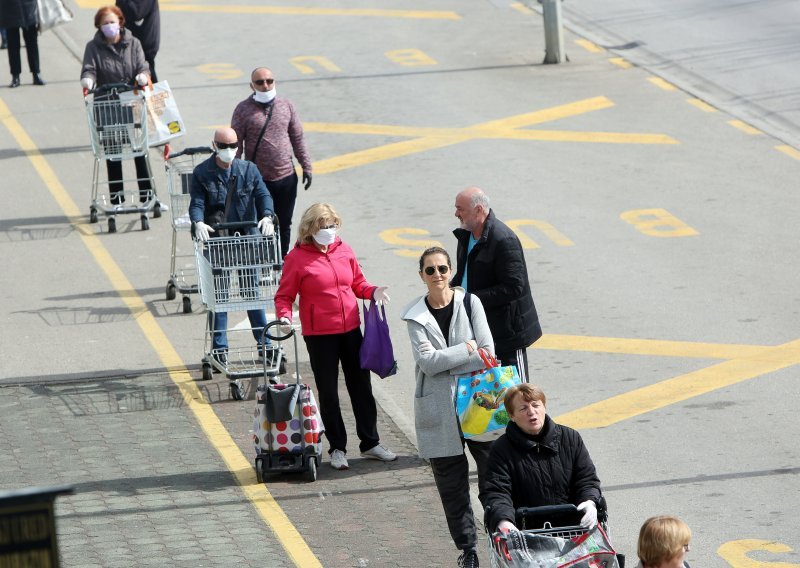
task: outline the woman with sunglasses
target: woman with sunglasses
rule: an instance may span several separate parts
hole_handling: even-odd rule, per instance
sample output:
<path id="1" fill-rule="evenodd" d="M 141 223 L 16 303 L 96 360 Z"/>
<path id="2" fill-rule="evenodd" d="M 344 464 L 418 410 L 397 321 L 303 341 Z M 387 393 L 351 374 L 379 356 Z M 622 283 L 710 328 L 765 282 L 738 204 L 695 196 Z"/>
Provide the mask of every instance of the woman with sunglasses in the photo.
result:
<path id="1" fill-rule="evenodd" d="M 315 203 L 302 214 L 296 244 L 285 258 L 280 284 L 275 296 L 276 317 L 282 322 L 281 333 L 288 333 L 291 328 L 293 302 L 298 299 L 302 335 L 306 344 L 318 394 L 320 412 L 330 446 L 331 467 L 344 471 L 350 467 L 346 457 L 347 434 L 341 413 L 338 390 L 338 371 L 340 362 L 354 412 L 362 457 L 392 462 L 397 456 L 380 443 L 377 427 L 377 407 L 372 393 L 370 372 L 361 368 L 359 354 L 363 338 L 357 299 L 373 299 L 378 302 L 388 302 L 387 287 L 377 287 L 367 281 L 351 248 L 336 235 L 342 220 L 328 203 Z"/>
<path id="2" fill-rule="evenodd" d="M 494 355 L 493 341 L 482 303 L 476 295 L 466 296 L 462 287 L 450 288 L 452 260 L 442 247 L 431 247 L 423 252 L 419 260 L 419 274 L 428 292 L 410 303 L 403 311 L 402 317 L 407 323 L 415 364 L 416 383 L 415 396 L 415 425 L 419 456 L 429 460 L 453 542 L 462 553 L 457 566 L 478 567 L 476 526 L 470 501 L 468 460 L 464 452 L 465 443 L 476 462 L 478 471 L 479 495 L 482 499 L 487 461 L 491 443 L 463 438 L 455 406 L 457 377 L 486 367 L 478 351 L 482 348 Z M 465 307 L 465 301 L 470 301 L 471 313 Z"/>

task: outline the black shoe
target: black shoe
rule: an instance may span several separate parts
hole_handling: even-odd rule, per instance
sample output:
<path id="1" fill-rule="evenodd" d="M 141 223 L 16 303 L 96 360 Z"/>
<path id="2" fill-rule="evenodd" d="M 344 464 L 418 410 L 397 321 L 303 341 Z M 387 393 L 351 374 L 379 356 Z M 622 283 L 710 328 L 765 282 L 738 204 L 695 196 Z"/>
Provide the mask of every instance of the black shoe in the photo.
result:
<path id="1" fill-rule="evenodd" d="M 9 86 L 9 88 L 15 88 L 20 86 L 20 82 L 19 75 L 12 75 L 12 81 Z"/>
<path id="2" fill-rule="evenodd" d="M 471 549 L 463 552 L 458 559 L 457 564 L 460 568 L 479 568 L 479 560 L 475 549 Z"/>
<path id="3" fill-rule="evenodd" d="M 33 84 L 35 85 L 42 86 L 46 85 L 46 83 L 41 77 L 39 73 L 33 73 Z"/>

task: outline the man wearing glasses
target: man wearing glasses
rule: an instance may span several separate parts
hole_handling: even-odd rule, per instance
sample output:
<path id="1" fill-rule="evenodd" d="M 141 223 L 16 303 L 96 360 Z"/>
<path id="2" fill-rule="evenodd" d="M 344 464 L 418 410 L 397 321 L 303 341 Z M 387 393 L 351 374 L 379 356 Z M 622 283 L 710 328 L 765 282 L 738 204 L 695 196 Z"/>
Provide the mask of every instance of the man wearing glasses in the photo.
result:
<path id="1" fill-rule="evenodd" d="M 470 187 L 458 194 L 455 203 L 455 216 L 460 220 L 460 228 L 453 230 L 458 241 L 456 271 L 451 281 L 452 286 L 460 286 L 479 297 L 484 307 L 495 346 L 495 355 L 503 365 L 516 365 L 522 382 L 529 382 L 527 348 L 543 335 L 532 295 L 522 246 L 516 234 L 496 217 L 489 205 L 489 199 L 480 188 Z"/>
<path id="2" fill-rule="evenodd" d="M 239 143 L 237 155 L 256 164 L 272 197 L 279 224 L 282 257 L 286 257 L 290 244 L 290 231 L 297 193 L 298 180 L 293 160 L 293 155 L 299 161 L 303 171 L 302 176 L 305 190 L 310 187 L 312 180 L 311 159 L 306 149 L 301 122 L 291 102 L 283 97 L 278 97 L 273 73 L 269 68 L 259 67 L 252 72 L 250 86 L 253 93 L 236 106 L 230 123 L 238 136 Z"/>

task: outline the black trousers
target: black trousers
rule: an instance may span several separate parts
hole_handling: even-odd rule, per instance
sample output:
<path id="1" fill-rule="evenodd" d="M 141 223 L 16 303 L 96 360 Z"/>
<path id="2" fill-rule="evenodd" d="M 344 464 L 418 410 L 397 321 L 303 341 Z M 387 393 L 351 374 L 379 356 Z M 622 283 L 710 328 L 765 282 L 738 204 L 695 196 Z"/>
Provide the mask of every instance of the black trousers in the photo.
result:
<path id="1" fill-rule="evenodd" d="M 351 402 L 356 422 L 356 432 L 360 441 L 359 448 L 363 452 L 377 446 L 380 440 L 377 430 L 377 406 L 372 392 L 370 372 L 360 368 L 359 352 L 363 339 L 360 327 L 341 334 L 311 335 L 304 336 L 317 389 L 321 417 L 325 427 L 325 435 L 330 444 L 329 454 L 334 450 L 346 452 L 347 434 L 342 417 L 339 401 L 338 386 L 339 362 L 341 364 L 346 386 Z"/>
<path id="2" fill-rule="evenodd" d="M 512 365 L 516 366 L 522 383 L 529 383 L 530 379 L 528 362 L 527 349 L 523 348 L 510 351 L 500 351 L 498 346 L 496 346 L 496 357 L 500 362 L 502 366 L 508 366 Z"/>
<path id="3" fill-rule="evenodd" d="M 40 73 L 38 42 L 36 25 L 26 28 L 7 28 L 7 41 L 8 57 L 10 69 L 12 75 L 21 75 L 21 56 L 20 29 L 22 30 L 22 35 L 25 41 L 28 63 L 31 72 L 36 74 Z"/>
<path id="4" fill-rule="evenodd" d="M 145 53 L 146 62 L 148 63 L 150 74 L 151 79 L 153 83 L 157 83 L 158 81 L 155 68 L 155 55 L 150 56 Z"/>
<path id="5" fill-rule="evenodd" d="M 290 247 L 291 241 L 290 241 L 292 218 L 297 196 L 298 175 L 294 173 L 281 179 L 273 181 L 268 181 L 264 180 L 273 201 L 274 211 L 278 219 L 281 244 L 281 252 L 282 258 L 286 256 Z"/>
<path id="6" fill-rule="evenodd" d="M 461 550 L 467 550 L 477 547 L 477 534 L 475 520 L 470 500 L 469 465 L 467 455 L 463 453 L 457 456 L 450 456 L 430 459 L 430 464 L 442 503 L 451 536 L 457 548 Z M 478 475 L 479 498 L 482 504 L 484 500 L 484 487 L 491 442 L 479 442 L 462 439 L 462 444 L 465 442 L 477 465 Z"/>
<path id="7" fill-rule="evenodd" d="M 112 205 L 117 205 L 124 202 L 124 194 L 121 193 L 124 187 L 122 169 L 122 161 L 118 161 L 106 160 L 106 164 L 109 183 L 109 188 Z M 140 201 L 145 202 L 150 198 L 152 188 L 150 180 L 150 173 L 145 156 L 138 156 L 134 160 L 140 195 Z"/>

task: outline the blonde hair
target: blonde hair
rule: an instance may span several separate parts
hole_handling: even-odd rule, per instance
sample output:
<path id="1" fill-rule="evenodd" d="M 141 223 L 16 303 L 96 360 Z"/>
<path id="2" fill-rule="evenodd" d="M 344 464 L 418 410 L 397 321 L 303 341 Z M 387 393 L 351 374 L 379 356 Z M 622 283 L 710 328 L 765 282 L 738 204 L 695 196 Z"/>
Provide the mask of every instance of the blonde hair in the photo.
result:
<path id="1" fill-rule="evenodd" d="M 341 227 L 341 219 L 331 205 L 326 203 L 315 203 L 306 209 L 301 218 L 298 230 L 298 242 L 306 244 L 312 243 L 314 234 L 326 225 L 331 223 Z"/>
<path id="2" fill-rule="evenodd" d="M 677 557 L 685 546 L 689 544 L 692 536 L 691 529 L 681 520 L 673 516 L 663 515 L 650 518 L 645 521 L 640 530 L 637 548 L 637 554 L 644 567 L 656 566 L 669 561 Z"/>
<path id="3" fill-rule="evenodd" d="M 505 392 L 504 399 L 506 410 L 509 414 L 514 414 L 513 403 L 514 398 L 521 397 L 524 401 L 529 402 L 539 401 L 546 407 L 546 396 L 541 388 L 527 383 L 521 383 L 510 388 Z"/>

